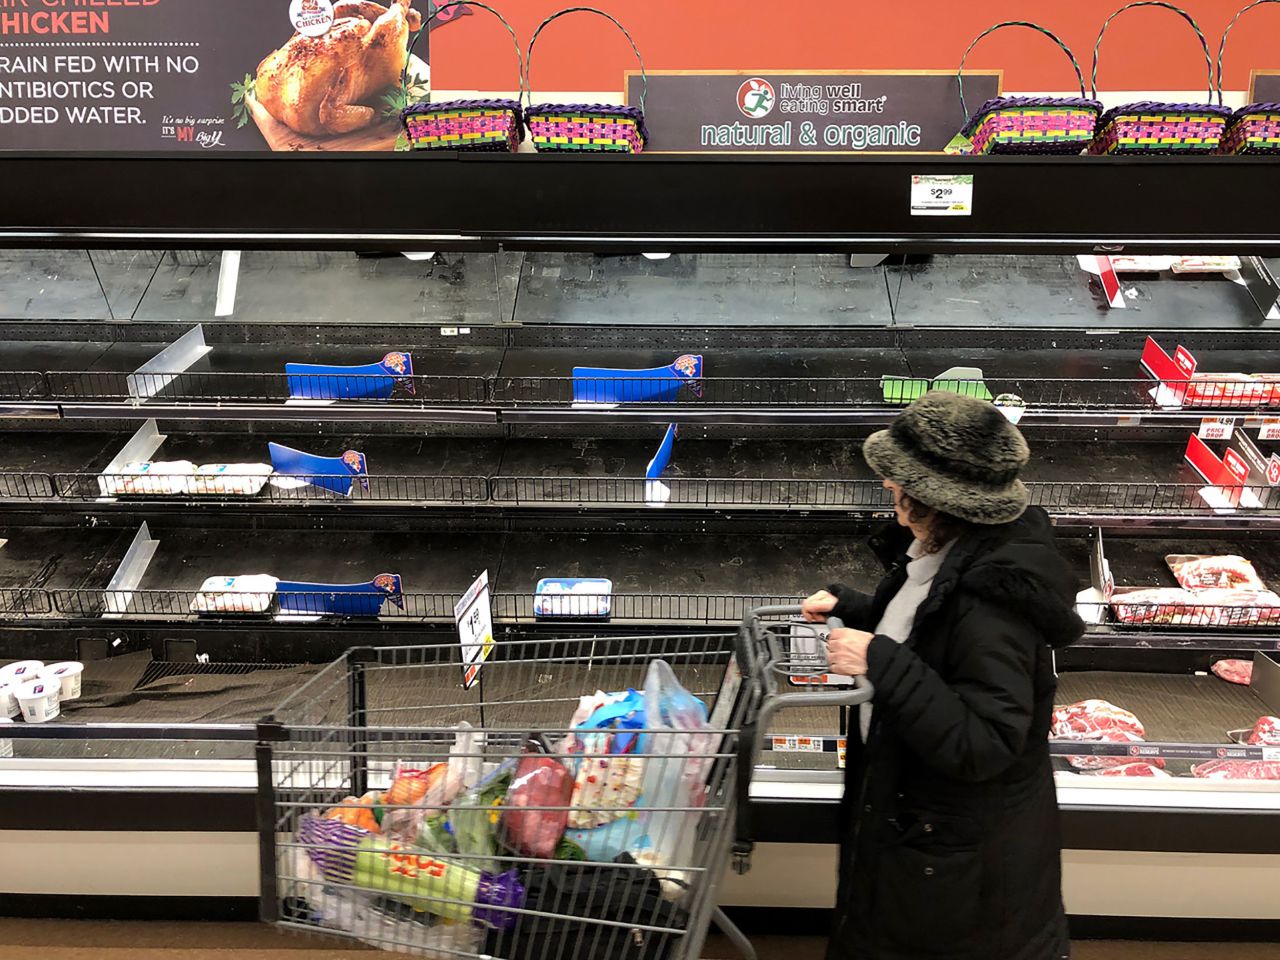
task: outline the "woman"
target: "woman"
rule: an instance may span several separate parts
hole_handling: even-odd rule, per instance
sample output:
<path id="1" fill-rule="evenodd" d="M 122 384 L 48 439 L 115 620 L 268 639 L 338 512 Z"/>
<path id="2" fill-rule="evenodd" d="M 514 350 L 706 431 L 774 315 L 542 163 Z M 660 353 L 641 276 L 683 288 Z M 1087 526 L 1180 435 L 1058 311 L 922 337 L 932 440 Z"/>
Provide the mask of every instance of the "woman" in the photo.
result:
<path id="1" fill-rule="evenodd" d="M 1028 492 L 1018 477 L 1030 454 L 1024 438 L 990 402 L 932 390 L 864 444 L 864 456 L 894 496 L 897 523 L 870 540 L 888 572 L 873 596 L 836 584 L 807 598 L 804 616 L 816 622 L 835 615 L 846 625 L 828 638 L 832 671 L 869 677 L 876 692 L 849 729 L 837 911 L 828 960 L 1059 960 L 1070 955 L 1061 895 L 1058 813 L 1047 742 L 1055 688 L 1052 649 L 1074 642 L 1084 629 L 1074 610 L 1075 581 L 1055 547 L 1046 512 L 1028 506 Z"/>

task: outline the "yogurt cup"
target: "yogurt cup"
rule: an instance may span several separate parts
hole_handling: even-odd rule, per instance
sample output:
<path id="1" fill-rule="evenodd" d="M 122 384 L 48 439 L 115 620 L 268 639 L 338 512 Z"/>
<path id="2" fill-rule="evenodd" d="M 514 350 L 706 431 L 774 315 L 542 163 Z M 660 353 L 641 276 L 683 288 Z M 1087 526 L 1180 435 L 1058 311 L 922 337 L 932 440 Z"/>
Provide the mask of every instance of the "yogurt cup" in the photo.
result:
<path id="1" fill-rule="evenodd" d="M 40 673 L 39 677 L 60 683 L 60 690 L 59 701 L 64 702 L 77 699 L 81 696 L 82 675 L 84 668 L 82 662 L 70 661 L 51 664 L 44 667 Z"/>
<path id="2" fill-rule="evenodd" d="M 28 722 L 37 723 L 44 722 L 57 718 L 60 712 L 59 697 L 61 686 L 59 681 L 51 679 L 37 678 L 21 685 L 17 690 L 17 696 L 24 719 Z"/>
<path id="3" fill-rule="evenodd" d="M 0 759 L 12 758 L 14 754 L 13 741 L 2 735 L 6 725 L 10 725 L 13 721 L 6 717 L 0 717 Z"/>
<path id="4" fill-rule="evenodd" d="M 16 687 L 6 682 L 0 682 L 0 719 L 7 720 L 20 715 L 20 708 L 16 696 Z"/>
<path id="5" fill-rule="evenodd" d="M 12 663 L 0 669 L 0 683 L 8 683 L 13 686 L 18 686 L 23 683 L 37 678 L 44 666 L 44 662 L 37 660 L 25 660 Z"/>

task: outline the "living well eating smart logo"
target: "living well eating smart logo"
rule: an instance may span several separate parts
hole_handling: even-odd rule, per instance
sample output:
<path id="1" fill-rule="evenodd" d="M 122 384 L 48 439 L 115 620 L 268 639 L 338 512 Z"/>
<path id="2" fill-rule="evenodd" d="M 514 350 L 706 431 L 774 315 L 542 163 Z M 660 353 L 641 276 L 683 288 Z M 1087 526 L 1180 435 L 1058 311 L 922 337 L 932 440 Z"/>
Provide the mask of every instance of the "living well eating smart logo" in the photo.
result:
<path id="1" fill-rule="evenodd" d="M 752 119 L 760 119 L 771 113 L 776 102 L 776 96 L 774 88 L 768 81 L 760 78 L 750 78 L 741 84 L 737 92 L 737 107 L 743 115 Z"/>

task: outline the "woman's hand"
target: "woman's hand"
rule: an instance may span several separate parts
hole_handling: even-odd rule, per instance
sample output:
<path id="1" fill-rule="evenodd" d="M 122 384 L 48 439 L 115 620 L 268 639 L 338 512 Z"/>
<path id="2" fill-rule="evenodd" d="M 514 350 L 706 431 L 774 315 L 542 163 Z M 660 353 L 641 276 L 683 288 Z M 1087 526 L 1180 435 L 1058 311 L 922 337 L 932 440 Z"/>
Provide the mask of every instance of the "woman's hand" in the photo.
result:
<path id="1" fill-rule="evenodd" d="M 802 615 L 805 620 L 811 622 L 825 622 L 828 616 L 838 603 L 838 598 L 826 590 L 821 590 L 807 598 L 802 604 Z"/>
<path id="2" fill-rule="evenodd" d="M 857 676 L 864 675 L 868 672 L 867 655 L 868 646 L 874 635 L 864 631 L 841 628 L 830 632 L 827 642 L 828 659 L 831 671 L 836 674 L 846 676 Z"/>

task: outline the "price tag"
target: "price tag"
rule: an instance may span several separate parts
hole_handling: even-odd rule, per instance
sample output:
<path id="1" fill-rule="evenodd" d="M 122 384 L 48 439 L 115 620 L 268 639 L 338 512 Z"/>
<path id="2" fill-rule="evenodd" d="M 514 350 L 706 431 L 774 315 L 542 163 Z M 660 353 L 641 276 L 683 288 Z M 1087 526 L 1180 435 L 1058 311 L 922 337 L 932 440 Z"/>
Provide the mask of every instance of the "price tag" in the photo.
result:
<path id="1" fill-rule="evenodd" d="M 910 212 L 911 216 L 971 216 L 973 203 L 973 175 L 913 175 L 911 179 Z"/>
<path id="2" fill-rule="evenodd" d="M 1280 747 L 1263 747 L 1262 752 L 1263 760 L 1269 762 L 1280 761 Z"/>
<path id="3" fill-rule="evenodd" d="M 1209 440 L 1226 440 L 1232 437 L 1237 419 L 1233 417 L 1206 417 L 1201 420 L 1197 435 L 1200 439 Z"/>
<path id="4" fill-rule="evenodd" d="M 837 751 L 838 769 L 845 769 L 846 765 L 846 739 L 837 739 Z"/>
<path id="5" fill-rule="evenodd" d="M 482 665 L 488 658 L 495 644 L 492 626 L 488 574 L 486 569 L 455 606 L 455 620 L 459 636 L 462 654 L 464 687 L 469 690 L 478 679 Z"/>
<path id="6" fill-rule="evenodd" d="M 1280 418 L 1273 417 L 1261 418 L 1259 429 L 1259 439 L 1264 440 L 1275 440 L 1280 439 Z"/>
<path id="7" fill-rule="evenodd" d="M 821 738 L 793 736 L 772 737 L 772 749 L 776 752 L 823 752 L 823 743 Z"/>

